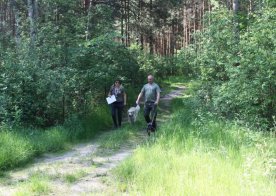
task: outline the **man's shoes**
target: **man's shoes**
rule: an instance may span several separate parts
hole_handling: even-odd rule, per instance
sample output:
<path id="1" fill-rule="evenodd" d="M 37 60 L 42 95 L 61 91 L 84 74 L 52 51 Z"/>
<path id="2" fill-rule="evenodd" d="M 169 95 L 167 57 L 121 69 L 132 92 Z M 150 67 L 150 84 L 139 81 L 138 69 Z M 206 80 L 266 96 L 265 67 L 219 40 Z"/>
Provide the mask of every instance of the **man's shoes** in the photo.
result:
<path id="1" fill-rule="evenodd" d="M 150 136 L 150 131 L 151 133 L 150 129 L 147 128 L 147 131 L 146 129 L 148 136 Z"/>
<path id="2" fill-rule="evenodd" d="M 154 131 L 156 130 L 154 125 L 152 124 L 154 123 L 148 123 L 147 128 L 147 132 L 150 137 L 150 133 L 152 132 L 156 132 Z"/>

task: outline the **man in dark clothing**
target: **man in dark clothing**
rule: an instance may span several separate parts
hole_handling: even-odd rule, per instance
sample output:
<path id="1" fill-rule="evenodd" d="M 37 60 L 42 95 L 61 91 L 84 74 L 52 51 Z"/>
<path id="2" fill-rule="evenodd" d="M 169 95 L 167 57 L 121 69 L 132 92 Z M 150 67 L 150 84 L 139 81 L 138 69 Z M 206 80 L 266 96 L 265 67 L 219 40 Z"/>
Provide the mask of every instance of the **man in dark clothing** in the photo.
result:
<path id="1" fill-rule="evenodd" d="M 144 115 L 145 119 L 148 124 L 148 125 L 152 126 L 155 131 L 156 127 L 156 123 L 157 111 L 157 107 L 159 103 L 160 97 L 160 93 L 161 91 L 159 86 L 155 83 L 154 82 L 154 77 L 151 75 L 149 75 L 147 79 L 148 79 L 148 83 L 144 85 L 137 99 L 136 104 L 139 104 L 139 102 L 142 96 L 144 96 L 145 105 L 144 108 Z M 151 112 L 151 116 L 150 118 L 150 114 Z"/>

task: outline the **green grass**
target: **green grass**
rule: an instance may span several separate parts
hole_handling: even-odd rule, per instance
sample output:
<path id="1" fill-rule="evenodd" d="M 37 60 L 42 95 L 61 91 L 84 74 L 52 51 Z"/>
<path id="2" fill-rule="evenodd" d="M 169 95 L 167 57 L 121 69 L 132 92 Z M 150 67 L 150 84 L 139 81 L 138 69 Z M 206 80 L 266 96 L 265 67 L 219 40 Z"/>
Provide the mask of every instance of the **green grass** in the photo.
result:
<path id="1" fill-rule="evenodd" d="M 142 115 L 140 111 L 139 115 L 140 113 L 138 120 L 134 123 L 136 124 L 132 125 L 128 123 L 124 124 L 123 127 L 105 134 L 99 139 L 100 148 L 102 151 L 107 150 L 115 151 L 120 149 L 123 145 L 128 144 L 126 145 L 136 144 L 140 142 L 138 141 L 142 139 L 140 138 L 141 134 L 141 128 L 142 130 L 144 120 L 142 119 Z"/>
<path id="2" fill-rule="evenodd" d="M 83 170 L 79 170 L 81 171 L 77 171 L 73 173 L 67 174 L 64 175 L 63 178 L 66 183 L 70 184 L 74 183 L 80 179 L 81 178 L 87 175 L 87 173 Z"/>
<path id="3" fill-rule="evenodd" d="M 14 195 L 18 196 L 33 195 L 46 195 L 50 193 L 51 191 L 51 185 L 49 181 L 48 177 L 42 174 L 34 174 L 25 182 L 21 183 L 18 187 L 17 190 Z"/>
<path id="4" fill-rule="evenodd" d="M 198 109 L 197 105 L 192 96 L 194 91 L 190 85 L 190 90 L 186 91 L 187 95 L 180 99 L 173 100 L 173 114 L 171 119 L 158 130 L 156 141 L 150 141 L 137 149 L 133 155 L 114 170 L 116 180 L 118 189 L 131 195 L 274 195 L 276 191 L 276 144 L 275 133 L 261 132 L 244 127 L 233 122 L 228 122 L 224 120 L 220 120 L 208 111 L 203 112 Z M 191 85 L 194 87 L 198 86 L 195 80 Z"/>
<path id="5" fill-rule="evenodd" d="M 85 139 L 89 139 L 93 138 L 96 134 L 103 130 L 108 128 L 112 125 L 110 112 L 108 107 L 102 107 L 102 109 L 97 109 L 94 113 L 89 115 L 81 120 L 76 118 L 75 119 L 71 119 L 62 126 L 53 127 L 46 130 L 34 129 L 14 129 L 12 130 L 6 127 L 0 128 L 0 171 L 2 172 L 15 167 L 23 166 L 32 160 L 36 157 L 44 153 L 49 152 L 55 152 L 67 149 L 72 144 Z"/>

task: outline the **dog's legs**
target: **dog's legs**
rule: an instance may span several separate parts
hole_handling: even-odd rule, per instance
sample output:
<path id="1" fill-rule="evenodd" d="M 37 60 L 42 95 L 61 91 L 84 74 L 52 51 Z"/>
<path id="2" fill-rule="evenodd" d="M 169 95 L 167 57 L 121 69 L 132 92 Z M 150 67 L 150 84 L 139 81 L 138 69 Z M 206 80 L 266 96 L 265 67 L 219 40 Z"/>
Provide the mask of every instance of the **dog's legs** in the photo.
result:
<path id="1" fill-rule="evenodd" d="M 130 118 L 131 124 L 134 124 L 134 116 L 131 116 Z"/>

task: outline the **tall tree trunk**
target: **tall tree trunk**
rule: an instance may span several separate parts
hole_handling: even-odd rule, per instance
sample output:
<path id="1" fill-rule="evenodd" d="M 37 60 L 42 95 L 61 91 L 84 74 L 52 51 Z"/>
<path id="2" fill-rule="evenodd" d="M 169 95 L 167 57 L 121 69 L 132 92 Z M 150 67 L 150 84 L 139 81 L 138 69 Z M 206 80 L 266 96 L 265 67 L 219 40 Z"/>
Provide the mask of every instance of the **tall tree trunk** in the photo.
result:
<path id="1" fill-rule="evenodd" d="M 91 0 L 84 0 L 83 4 L 84 6 L 85 11 L 89 10 L 90 4 L 91 4 Z"/>
<path id="2" fill-rule="evenodd" d="M 183 9 L 183 47 L 186 47 L 187 39 L 187 24 L 186 9 L 186 4 Z"/>
<path id="3" fill-rule="evenodd" d="M 17 5 L 15 1 L 16 0 L 11 0 L 10 3 L 14 13 L 14 20 L 15 18 L 14 23 L 15 21 L 14 25 L 14 29 L 15 41 L 17 49 L 19 48 L 21 40 L 20 35 L 20 25 L 19 27 L 20 19 Z"/>
<path id="4" fill-rule="evenodd" d="M 35 43 L 36 34 L 35 19 L 35 0 L 27 0 L 28 6 L 28 16 L 30 24 L 30 29 L 31 47 L 34 47 Z"/>
<path id="5" fill-rule="evenodd" d="M 207 0 L 208 4 L 208 17 L 209 15 L 208 20 L 208 26 L 212 25 L 211 24 L 211 0 Z"/>
<path id="6" fill-rule="evenodd" d="M 235 66 L 239 66 L 239 60 L 240 62 L 239 55 L 239 37 L 240 39 L 239 30 L 239 5 L 240 7 L 239 2 L 239 0 L 233 0 L 233 15 L 234 13 L 233 22 L 233 30 L 235 46 L 234 47 L 234 54 L 236 57 L 236 61 L 234 65 Z"/>
<path id="7" fill-rule="evenodd" d="M 128 0 L 125 0 L 124 3 L 124 14 L 125 18 L 124 16 L 125 26 L 125 33 L 124 31 L 125 39 L 125 45 L 128 46 L 128 9 L 127 11 L 128 7 Z"/>
<path id="8" fill-rule="evenodd" d="M 92 1 L 94 0 L 89 0 L 89 2 L 87 2 L 87 0 L 84 2 L 86 3 L 85 6 L 88 6 L 87 11 L 87 20 L 86 35 L 86 42 L 91 36 L 91 22 L 92 6 Z"/>
<path id="9" fill-rule="evenodd" d="M 234 35 L 236 43 L 240 42 L 239 41 L 239 0 L 233 0 L 233 9 L 234 19 L 233 24 L 234 22 Z"/>
<path id="10" fill-rule="evenodd" d="M 142 33 L 141 32 L 140 38 L 141 46 L 141 50 L 144 50 L 144 37 Z"/>
<path id="11" fill-rule="evenodd" d="M 120 7 L 121 5 L 120 9 L 121 19 L 120 18 L 121 26 L 121 40 L 123 45 L 125 43 L 124 34 L 124 4 L 123 0 L 120 1 Z"/>
<path id="12" fill-rule="evenodd" d="M 172 33 L 170 34 L 172 34 L 171 38 L 171 42 L 170 51 L 171 55 L 174 56 L 175 45 L 176 41 L 175 36 L 175 26 L 174 21 L 173 21 L 171 29 L 172 29 Z"/>
<path id="13" fill-rule="evenodd" d="M 201 18 L 202 22 L 202 30 L 204 33 L 204 29 L 205 25 L 204 26 L 205 18 L 204 17 L 205 13 L 204 15 L 205 11 L 205 0 L 203 0 L 202 11 L 202 20 Z"/>
<path id="14" fill-rule="evenodd" d="M 127 0 L 127 38 L 128 46 L 130 46 L 130 32 L 131 34 L 130 29 L 131 31 L 130 26 L 130 0 Z"/>
<path id="15" fill-rule="evenodd" d="M 154 24 L 151 24 L 150 31 L 149 40 L 150 54 L 153 54 L 154 53 L 153 42 L 153 29 L 152 25 Z M 153 7 L 152 0 L 150 0 L 150 19 L 154 18 L 153 17 L 152 10 L 153 12 Z"/>

